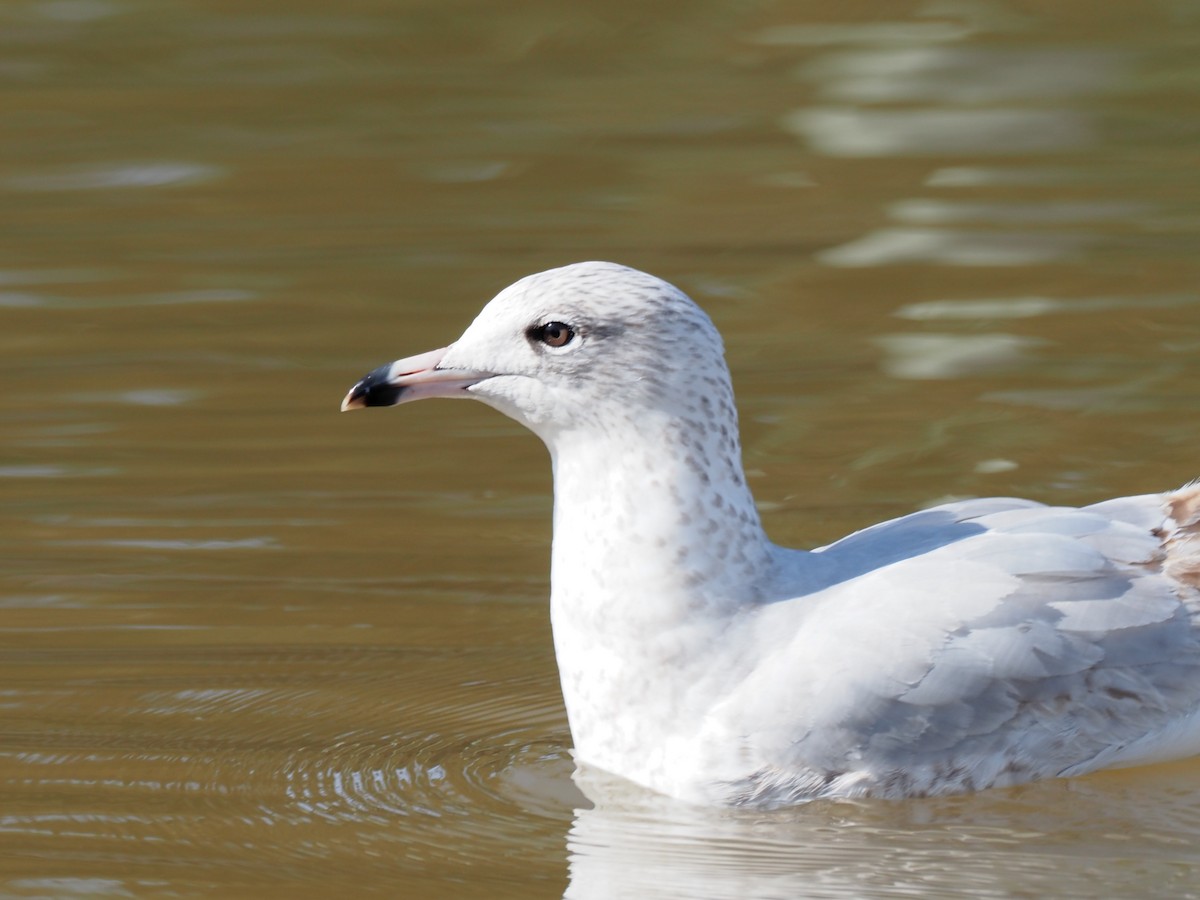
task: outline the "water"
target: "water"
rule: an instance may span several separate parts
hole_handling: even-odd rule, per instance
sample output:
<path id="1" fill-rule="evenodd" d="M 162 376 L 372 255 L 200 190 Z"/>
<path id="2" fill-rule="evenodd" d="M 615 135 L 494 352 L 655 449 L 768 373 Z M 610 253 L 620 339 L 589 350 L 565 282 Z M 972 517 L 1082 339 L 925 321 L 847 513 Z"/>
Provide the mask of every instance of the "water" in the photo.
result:
<path id="1" fill-rule="evenodd" d="M 1200 336 L 1200 8 L 1189 2 L 860 4 L 842 14 L 816 4 L 525 4 L 241 3 L 14 0 L 0 8 L 0 826 L 0 892 L 8 896 L 328 895 L 335 890 L 427 896 L 1194 896 L 1200 892 L 1200 765 L 1190 762 L 965 798 L 897 804 L 822 804 L 771 815 L 692 811 L 589 776 L 595 806 L 575 787 L 548 626 L 549 465 L 537 441 L 481 405 L 439 403 L 339 417 L 340 396 L 369 367 L 451 341 L 492 293 L 527 272 L 583 258 L 614 258 L 677 281 L 710 311 L 725 334 L 743 413 L 747 465 L 769 529 L 779 541 L 807 547 L 948 496 L 1015 494 L 1065 504 L 1172 487 L 1200 474 L 1196 437 Z"/>

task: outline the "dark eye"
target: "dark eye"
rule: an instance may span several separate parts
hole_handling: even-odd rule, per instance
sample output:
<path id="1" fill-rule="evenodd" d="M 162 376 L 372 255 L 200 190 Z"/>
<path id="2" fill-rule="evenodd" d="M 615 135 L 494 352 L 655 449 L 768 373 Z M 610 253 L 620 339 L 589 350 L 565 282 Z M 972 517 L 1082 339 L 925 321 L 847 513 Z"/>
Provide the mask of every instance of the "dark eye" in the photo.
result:
<path id="1" fill-rule="evenodd" d="M 562 347 L 571 342 L 575 336 L 575 331 L 568 325 L 562 322 L 552 321 L 530 329 L 531 338 L 554 348 Z"/>

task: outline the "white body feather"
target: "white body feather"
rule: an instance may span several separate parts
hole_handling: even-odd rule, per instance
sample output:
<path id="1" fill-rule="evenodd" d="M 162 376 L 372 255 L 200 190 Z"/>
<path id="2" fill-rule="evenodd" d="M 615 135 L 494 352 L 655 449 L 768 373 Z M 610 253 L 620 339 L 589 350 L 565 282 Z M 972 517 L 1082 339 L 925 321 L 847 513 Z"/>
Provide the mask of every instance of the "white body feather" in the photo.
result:
<path id="1" fill-rule="evenodd" d="M 437 364 L 437 376 L 480 375 L 465 391 L 520 420 L 543 438 L 553 458 L 555 498 L 551 615 L 564 695 L 578 759 L 670 795 L 707 804 L 778 806 L 818 797 L 897 797 L 968 791 L 1200 753 L 1200 554 L 1196 542 L 1200 489 L 1115 500 L 1082 509 L 1051 508 L 1023 500 L 991 499 L 947 504 L 866 529 L 811 553 L 769 543 L 742 475 L 735 406 L 719 337 L 707 317 L 678 290 L 651 276 L 608 263 L 587 263 L 530 276 L 499 294 Z M 539 346 L 529 328 L 550 321 L 567 323 L 574 337 L 564 347 Z"/>

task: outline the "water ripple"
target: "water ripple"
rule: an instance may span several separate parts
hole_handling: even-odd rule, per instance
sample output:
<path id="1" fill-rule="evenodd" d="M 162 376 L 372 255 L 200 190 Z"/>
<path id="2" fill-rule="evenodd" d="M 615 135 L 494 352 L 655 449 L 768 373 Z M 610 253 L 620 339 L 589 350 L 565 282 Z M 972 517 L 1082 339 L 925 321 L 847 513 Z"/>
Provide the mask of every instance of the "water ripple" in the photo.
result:
<path id="1" fill-rule="evenodd" d="M 304 652 L 161 651 L 157 663 L 142 654 L 138 670 L 155 669 L 159 674 L 129 684 L 113 666 L 121 654 L 91 658 L 88 670 L 110 673 L 83 695 L 70 690 L 34 691 L 26 685 L 7 698 L 16 709 L 55 708 L 72 723 L 68 732 L 8 730 L 0 739 L 0 787 L 7 795 L 58 798 L 52 807 L 10 805 L 0 813 L 0 830 L 8 841 L 69 840 L 100 858 L 115 858 L 150 840 L 183 864 L 190 858 L 237 868 L 337 859 L 386 868 L 419 858 L 441 866 L 507 854 L 516 843 L 553 852 L 574 807 L 587 805 L 570 780 L 569 739 L 554 683 L 526 675 L 527 654 L 485 650 L 467 655 L 430 650 L 347 647 Z M 487 671 L 486 681 L 462 683 L 462 673 Z M 223 824 L 215 846 L 211 819 L 218 815 Z"/>

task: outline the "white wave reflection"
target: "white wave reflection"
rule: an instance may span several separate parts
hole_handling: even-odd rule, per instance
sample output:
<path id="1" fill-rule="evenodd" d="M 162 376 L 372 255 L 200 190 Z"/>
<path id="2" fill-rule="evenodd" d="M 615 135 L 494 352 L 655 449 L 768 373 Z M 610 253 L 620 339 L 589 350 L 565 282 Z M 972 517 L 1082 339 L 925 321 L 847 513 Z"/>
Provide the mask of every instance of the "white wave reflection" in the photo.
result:
<path id="1" fill-rule="evenodd" d="M 885 22 L 854 23 L 802 24 L 770 27 L 751 37 L 752 42 L 767 46 L 820 46 L 861 43 L 868 44 L 894 44 L 925 43 L 939 41 L 956 41 L 971 36 L 976 30 L 970 26 L 944 22 Z"/>
<path id="2" fill-rule="evenodd" d="M 979 47 L 919 46 L 911 47 L 876 48 L 828 55 L 807 66 L 802 73 L 809 79 L 823 83 L 822 93 L 836 100 L 872 103 L 923 102 L 966 104 L 1003 102 L 1011 100 L 1072 97 L 1108 89 L 1124 72 L 1125 57 L 1112 51 L 1089 49 L 988 49 Z"/>
<path id="3" fill-rule="evenodd" d="M 35 294 L 20 292 L 13 292 L 0 292 L 0 307 L 13 309 L 24 308 L 31 308 L 45 305 L 43 298 Z"/>
<path id="4" fill-rule="evenodd" d="M 142 389 L 112 392 L 104 392 L 72 394 L 73 401 L 79 403 L 111 403 L 134 406 L 161 407 L 179 406 L 192 401 L 201 396 L 200 392 L 187 389 Z"/>
<path id="5" fill-rule="evenodd" d="M 887 353 L 880 366 L 891 377 L 914 380 L 953 378 L 1014 364 L 1022 359 L 1026 350 L 1047 343 L 1039 339 L 1000 333 L 974 335 L 926 333 L 887 335 L 874 339 Z"/>
<path id="6" fill-rule="evenodd" d="M 846 107 L 817 107 L 797 110 L 784 116 L 781 124 L 784 130 L 805 140 L 814 152 L 835 157 L 880 157 L 958 154 L 1014 155 L 1018 154 L 1063 152 L 1088 146 L 1094 138 L 1090 117 L 1070 109 L 943 109 L 869 110 Z"/>
<path id="7" fill-rule="evenodd" d="M 112 878 L 93 878 L 62 876 L 60 877 L 37 877 L 12 879 L 6 882 L 8 888 L 15 893 L 11 896 L 60 898 L 79 897 L 104 897 L 115 898 L 140 896 L 137 891 L 146 887 L 145 883 L 132 878 L 130 882 Z"/>
<path id="8" fill-rule="evenodd" d="M 114 474 L 119 470 L 109 467 L 82 467 L 45 464 L 19 464 L 15 465 L 0 466 L 0 478 L 33 479 L 106 476 Z"/>
<path id="9" fill-rule="evenodd" d="M 122 12 L 122 6 L 116 3 L 105 2 L 105 0 L 48 0 L 34 6 L 37 13 L 48 19 L 70 23 L 89 23 L 118 15 Z"/>
<path id="10" fill-rule="evenodd" d="M 925 263 L 961 266 L 1020 266 L 1057 262 L 1076 255 L 1097 238 L 1080 234 L 983 231 L 906 227 L 879 229 L 862 237 L 818 253 L 816 258 L 824 264 L 837 267 L 864 267 L 911 263 Z"/>
<path id="11" fill-rule="evenodd" d="M 250 290 L 227 288 L 206 288 L 137 295 L 133 294 L 108 297 L 76 298 L 26 292 L 0 292 L 0 307 L 17 308 L 84 309 L 172 306 L 190 304 L 245 302 L 258 299 L 261 294 Z"/>
<path id="12" fill-rule="evenodd" d="M 980 397 L 983 401 L 1025 406 L 1049 410 L 1082 411 L 1102 411 L 1109 414 L 1122 413 L 1140 413 L 1148 411 L 1170 411 L 1178 408 L 1178 403 L 1158 389 L 1161 378 L 1156 372 L 1144 377 L 1109 385 L 1080 388 L 1045 388 L 1022 390 L 989 392 Z"/>
<path id="13" fill-rule="evenodd" d="M 1076 169 L 1049 167 L 1018 167 L 1006 168 L 979 166 L 951 166 L 937 169 L 926 178 L 925 186 L 934 187 L 1055 186 L 1085 182 L 1095 176 Z"/>
<path id="14" fill-rule="evenodd" d="M 1064 313 L 1089 313 L 1131 308 L 1167 308 L 1191 305 L 1200 302 L 1200 295 L 1190 294 L 1158 295 L 1120 296 L 1068 299 L 1037 296 L 927 301 L 903 306 L 893 314 L 899 318 L 917 321 L 944 320 L 1017 319 Z"/>
<path id="15" fill-rule="evenodd" d="M 190 185 L 215 180 L 223 174 L 223 170 L 217 166 L 199 163 L 160 162 L 78 166 L 57 171 L 29 173 L 11 176 L 0 182 L 6 188 L 14 191 L 41 192 L 122 189 Z"/>
<path id="16" fill-rule="evenodd" d="M 281 545 L 275 538 L 264 536 L 244 539 L 191 539 L 110 539 L 94 541 L 57 541 L 52 543 L 59 546 L 105 546 L 109 547 L 157 550 L 208 551 L 215 550 L 219 551 L 249 549 L 280 549 Z"/>
<path id="17" fill-rule="evenodd" d="M 48 269 L 46 270 L 0 270 L 0 285 L 19 285 L 61 283 L 89 283 L 114 278 L 113 272 L 97 269 Z"/>
<path id="18" fill-rule="evenodd" d="M 1153 210 L 1148 204 L 1113 201 L 1092 201 L 1074 202 L 1052 201 L 1032 203 L 948 201 L 922 198 L 914 198 L 897 201 L 888 207 L 889 216 L 896 221 L 917 225 L 929 225 L 971 222 L 1017 224 L 1053 224 L 1071 222 L 1090 222 L 1125 221 Z"/>
<path id="19" fill-rule="evenodd" d="M 1053 782 L 965 797 L 890 803 L 817 803 L 772 813 L 704 809 L 649 795 L 630 786 L 619 786 L 599 773 L 578 773 L 581 787 L 597 797 L 595 809 L 578 810 L 568 838 L 570 882 L 564 896 L 573 900 L 596 897 L 681 898 L 753 898 L 962 897 L 1021 896 L 1094 897 L 1101 883 L 1107 896 L 1171 897 L 1189 893 L 1200 852 L 1178 837 L 1200 826 L 1200 774 L 1173 766 L 1167 769 Z"/>
<path id="20" fill-rule="evenodd" d="M 511 173 L 512 164 L 502 160 L 446 162 L 425 167 L 421 174 L 430 181 L 446 183 L 471 183 L 492 181 Z"/>

